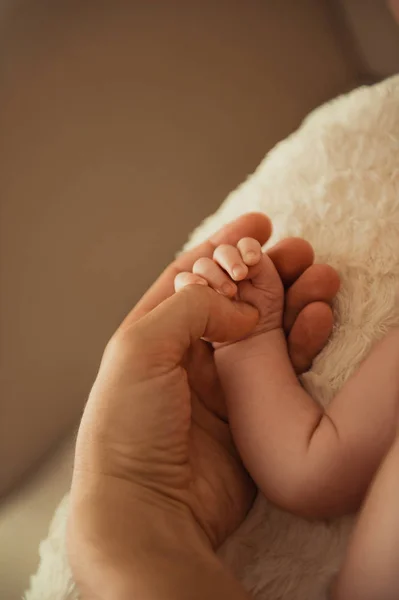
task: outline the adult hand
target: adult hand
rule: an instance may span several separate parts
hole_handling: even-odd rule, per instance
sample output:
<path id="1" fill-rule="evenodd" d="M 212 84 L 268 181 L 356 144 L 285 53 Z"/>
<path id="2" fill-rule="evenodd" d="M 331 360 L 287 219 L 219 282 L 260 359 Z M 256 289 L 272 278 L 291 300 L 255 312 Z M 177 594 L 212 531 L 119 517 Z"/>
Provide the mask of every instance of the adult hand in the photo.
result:
<path id="1" fill-rule="evenodd" d="M 143 534 L 150 546 L 157 534 L 169 548 L 178 528 L 188 548 L 196 536 L 217 547 L 241 522 L 252 502 L 254 489 L 235 451 L 225 419 L 223 396 L 217 377 L 210 346 L 199 339 L 204 336 L 214 341 L 235 339 L 250 331 L 258 316 L 252 307 L 236 304 L 206 288 L 194 286 L 164 301 L 173 291 L 174 276 L 181 270 L 188 270 L 199 256 L 212 256 L 214 247 L 222 243 L 236 243 L 242 236 L 256 237 L 263 245 L 270 233 L 270 222 L 260 215 L 247 215 L 228 226 L 199 247 L 181 256 L 162 276 L 125 320 L 108 345 L 82 420 L 78 441 L 72 495 L 72 518 L 70 527 L 71 557 L 77 579 L 89 590 L 102 578 L 104 564 L 111 565 L 114 572 L 125 568 L 129 571 L 132 561 L 137 561 L 137 538 L 142 548 Z M 326 266 L 312 266 L 313 254 L 308 244 L 299 240 L 288 240 L 271 249 L 270 254 L 287 286 L 286 322 L 292 359 L 298 370 L 307 365 L 324 344 L 330 332 L 332 323 L 331 309 L 324 302 L 331 300 L 339 285 L 337 274 Z M 84 568 L 84 561 L 89 561 L 91 568 Z"/>

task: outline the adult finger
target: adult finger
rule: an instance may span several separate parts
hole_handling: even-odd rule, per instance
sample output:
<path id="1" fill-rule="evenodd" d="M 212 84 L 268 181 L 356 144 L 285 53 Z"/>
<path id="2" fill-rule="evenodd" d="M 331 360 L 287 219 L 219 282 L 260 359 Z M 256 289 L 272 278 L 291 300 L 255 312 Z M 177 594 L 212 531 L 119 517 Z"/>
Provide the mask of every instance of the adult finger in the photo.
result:
<path id="1" fill-rule="evenodd" d="M 330 303 L 336 295 L 340 286 L 340 280 L 336 271 L 331 267 L 327 265 L 312 265 L 293 283 L 286 293 L 286 299 L 284 319 L 284 327 L 287 334 L 290 331 L 300 312 L 309 304 L 316 302 L 321 302 Z"/>
<path id="2" fill-rule="evenodd" d="M 306 306 L 299 314 L 288 336 L 288 349 L 292 364 L 297 374 L 301 374 L 307 371 L 311 366 L 314 359 L 326 345 L 327 341 L 331 334 L 333 326 L 333 316 L 331 308 L 326 303 L 320 302 L 314 302 Z"/>
<path id="3" fill-rule="evenodd" d="M 290 286 L 309 266 L 313 264 L 314 258 L 314 254 L 312 246 L 304 240 L 299 238 L 287 238 L 279 242 L 269 249 L 267 253 L 273 262 L 285 286 Z"/>
<path id="4" fill-rule="evenodd" d="M 140 372 L 150 374 L 154 377 L 170 370 L 180 364 L 186 352 L 194 342 L 202 338 L 215 342 L 234 341 L 248 335 L 254 328 L 260 316 L 254 307 L 242 302 L 235 302 L 219 294 L 210 288 L 199 285 L 189 285 L 165 300 L 146 316 L 128 326 L 122 326 L 120 332 L 135 351 L 136 359 L 132 361 Z"/>
<path id="5" fill-rule="evenodd" d="M 169 265 L 125 319 L 131 323 L 149 312 L 164 300 L 174 293 L 174 279 L 181 271 L 190 271 L 196 260 L 202 257 L 212 258 L 215 248 L 221 244 L 237 244 L 242 237 L 252 237 L 258 240 L 262 245 L 269 239 L 272 229 L 270 220 L 263 213 L 248 213 L 229 223 L 200 245 L 180 255 L 174 262 Z"/>

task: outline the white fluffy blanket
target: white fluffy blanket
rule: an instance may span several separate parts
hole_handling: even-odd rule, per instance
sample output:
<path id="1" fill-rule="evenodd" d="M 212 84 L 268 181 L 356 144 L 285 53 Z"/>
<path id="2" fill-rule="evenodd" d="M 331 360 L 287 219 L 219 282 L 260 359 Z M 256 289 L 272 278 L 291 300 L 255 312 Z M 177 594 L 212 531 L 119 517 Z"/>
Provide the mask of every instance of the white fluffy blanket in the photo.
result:
<path id="1" fill-rule="evenodd" d="M 311 371 L 303 377 L 304 386 L 325 406 L 371 348 L 371 344 L 399 322 L 399 75 L 373 87 L 363 87 L 320 108 L 308 117 L 299 130 L 269 153 L 254 174 L 225 200 L 221 208 L 198 228 L 190 239 L 189 246 L 199 243 L 222 225 L 246 211 L 263 211 L 272 218 L 275 227 L 272 242 L 286 236 L 302 236 L 313 244 L 318 262 L 326 262 L 337 268 L 342 278 L 342 288 L 335 305 L 336 327 L 330 343 L 315 362 Z M 260 496 L 247 520 L 221 551 L 223 555 L 255 598 L 267 600 L 323 600 L 340 561 L 351 526 L 351 518 L 330 522 L 307 522 L 277 510 Z M 66 497 L 57 511 L 48 538 L 40 546 L 41 564 L 25 600 L 77 600 L 78 596 L 72 580 L 64 549 L 65 523 L 68 506 Z"/>

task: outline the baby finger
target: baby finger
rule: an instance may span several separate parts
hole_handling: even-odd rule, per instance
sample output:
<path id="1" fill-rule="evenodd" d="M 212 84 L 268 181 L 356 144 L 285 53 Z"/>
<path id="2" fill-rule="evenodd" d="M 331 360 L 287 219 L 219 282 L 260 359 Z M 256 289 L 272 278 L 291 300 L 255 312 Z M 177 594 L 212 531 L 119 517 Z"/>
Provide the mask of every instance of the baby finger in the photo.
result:
<path id="1" fill-rule="evenodd" d="M 190 272 L 180 272 L 175 278 L 174 283 L 175 293 L 182 289 L 188 285 L 197 284 L 206 286 L 208 285 L 207 281 L 203 278 Z"/>
<path id="2" fill-rule="evenodd" d="M 228 297 L 234 297 L 237 291 L 237 287 L 227 274 L 211 259 L 205 257 L 197 260 L 193 267 L 193 273 L 202 277 L 207 281 L 208 285 L 220 293 Z"/>
<path id="3" fill-rule="evenodd" d="M 247 238 L 243 238 L 238 242 L 237 247 L 245 264 L 248 266 L 252 266 L 258 263 L 261 259 L 262 254 L 262 250 L 261 246 L 259 242 L 253 238 L 245 237 Z"/>

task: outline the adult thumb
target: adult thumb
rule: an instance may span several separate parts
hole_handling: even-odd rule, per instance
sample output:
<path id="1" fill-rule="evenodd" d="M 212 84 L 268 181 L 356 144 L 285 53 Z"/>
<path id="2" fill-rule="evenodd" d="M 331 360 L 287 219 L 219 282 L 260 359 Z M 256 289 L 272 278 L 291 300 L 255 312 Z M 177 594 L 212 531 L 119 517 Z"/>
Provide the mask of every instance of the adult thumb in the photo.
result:
<path id="1" fill-rule="evenodd" d="M 211 342 L 228 342 L 235 341 L 249 334 L 256 326 L 259 316 L 258 311 L 247 303 L 230 300 L 208 287 L 196 284 L 187 286 L 164 301 L 149 313 L 134 324 L 127 327 L 129 331 L 125 332 L 139 352 L 141 360 L 147 357 L 151 360 L 162 358 L 163 367 L 177 365 L 193 343 L 201 338 Z"/>

